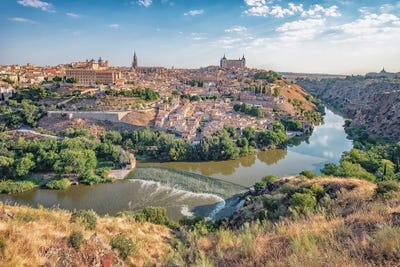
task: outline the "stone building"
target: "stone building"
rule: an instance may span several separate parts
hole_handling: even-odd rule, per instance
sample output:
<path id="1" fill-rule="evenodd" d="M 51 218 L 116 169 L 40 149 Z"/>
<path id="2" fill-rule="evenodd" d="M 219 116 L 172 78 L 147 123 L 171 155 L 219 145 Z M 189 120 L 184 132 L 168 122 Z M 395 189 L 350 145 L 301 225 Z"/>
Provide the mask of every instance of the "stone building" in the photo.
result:
<path id="1" fill-rule="evenodd" d="M 243 57 L 236 60 L 227 59 L 225 55 L 224 55 L 222 59 L 220 61 L 220 66 L 221 68 L 234 69 L 245 69 L 246 67 L 246 60 L 243 54 Z"/>

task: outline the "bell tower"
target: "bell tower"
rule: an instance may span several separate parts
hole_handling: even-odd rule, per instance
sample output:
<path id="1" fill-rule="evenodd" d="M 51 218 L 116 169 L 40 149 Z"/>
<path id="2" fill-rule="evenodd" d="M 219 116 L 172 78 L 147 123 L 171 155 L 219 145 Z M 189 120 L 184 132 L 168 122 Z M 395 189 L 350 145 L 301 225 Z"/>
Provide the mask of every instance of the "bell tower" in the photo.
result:
<path id="1" fill-rule="evenodd" d="M 134 54 L 132 64 L 132 68 L 136 69 L 138 66 L 138 61 L 137 56 L 135 51 Z"/>

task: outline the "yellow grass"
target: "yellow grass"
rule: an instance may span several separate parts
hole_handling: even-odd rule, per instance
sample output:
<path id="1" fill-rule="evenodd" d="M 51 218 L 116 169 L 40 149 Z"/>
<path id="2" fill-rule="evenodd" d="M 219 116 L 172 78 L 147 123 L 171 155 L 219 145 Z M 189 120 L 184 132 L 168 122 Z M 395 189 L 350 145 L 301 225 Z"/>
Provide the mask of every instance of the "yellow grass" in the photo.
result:
<path id="1" fill-rule="evenodd" d="M 4 238 L 6 247 L 0 255 L 0 266 L 53 266 L 57 265 L 64 266 L 93 266 L 92 262 L 99 262 L 109 257 L 112 263 L 117 264 L 119 260 L 117 251 L 112 251 L 109 244 L 112 237 L 119 233 L 123 233 L 127 237 L 132 239 L 136 248 L 126 261 L 137 266 L 148 264 L 159 266 L 160 259 L 165 255 L 167 247 L 167 240 L 171 238 L 170 230 L 166 227 L 147 223 L 137 223 L 126 218 L 102 217 L 98 218 L 96 230 L 85 230 L 83 226 L 70 222 L 71 213 L 66 211 L 41 209 L 34 209 L 21 206 L 5 206 L 5 211 L 8 215 L 2 216 L 0 220 L 0 236 Z M 74 230 L 79 230 L 83 232 L 85 241 L 79 250 L 72 249 L 68 242 L 70 233 Z"/>

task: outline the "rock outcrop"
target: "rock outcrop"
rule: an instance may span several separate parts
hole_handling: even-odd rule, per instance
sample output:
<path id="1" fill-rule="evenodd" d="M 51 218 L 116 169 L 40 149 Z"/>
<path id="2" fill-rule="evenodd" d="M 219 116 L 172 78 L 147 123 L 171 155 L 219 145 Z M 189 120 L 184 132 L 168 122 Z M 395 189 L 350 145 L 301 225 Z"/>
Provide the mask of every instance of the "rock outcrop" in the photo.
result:
<path id="1" fill-rule="evenodd" d="M 400 140 L 400 79 L 388 79 L 378 78 L 374 79 L 357 76 L 358 77 L 348 77 L 344 79 L 326 79 L 318 80 L 300 79 L 296 82 L 312 94 L 326 102 L 329 105 L 335 108 L 346 116 L 353 119 L 352 125 L 359 126 L 365 126 L 371 134 L 381 137 L 385 137 L 395 141 Z"/>

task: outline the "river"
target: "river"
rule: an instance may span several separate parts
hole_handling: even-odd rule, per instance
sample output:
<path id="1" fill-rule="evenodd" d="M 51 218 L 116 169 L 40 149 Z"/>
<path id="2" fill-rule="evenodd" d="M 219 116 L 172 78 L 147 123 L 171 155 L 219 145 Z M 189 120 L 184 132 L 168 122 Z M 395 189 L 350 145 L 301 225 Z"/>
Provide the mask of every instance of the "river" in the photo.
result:
<path id="1" fill-rule="evenodd" d="M 123 210 L 139 210 L 146 206 L 162 206 L 166 208 L 169 216 L 176 220 L 185 215 L 195 214 L 201 216 L 213 217 L 222 209 L 221 214 L 227 214 L 228 207 L 237 204 L 230 197 L 259 181 L 262 177 L 268 174 L 275 174 L 279 176 L 295 175 L 302 171 L 307 169 L 318 173 L 326 162 L 338 162 L 342 153 L 351 149 L 353 143 L 347 139 L 343 127 L 344 119 L 327 109 L 323 125 L 317 126 L 309 138 L 297 140 L 297 145 L 290 146 L 286 149 L 278 149 L 260 152 L 253 155 L 234 160 L 214 162 L 138 163 L 137 168 L 130 175 L 130 179 L 113 183 L 90 186 L 78 185 L 63 191 L 37 189 L 22 193 L 10 195 L 0 195 L 0 201 L 5 201 L 34 206 L 39 204 L 48 207 L 58 206 L 65 209 L 92 209 L 101 214 L 113 214 Z"/>

